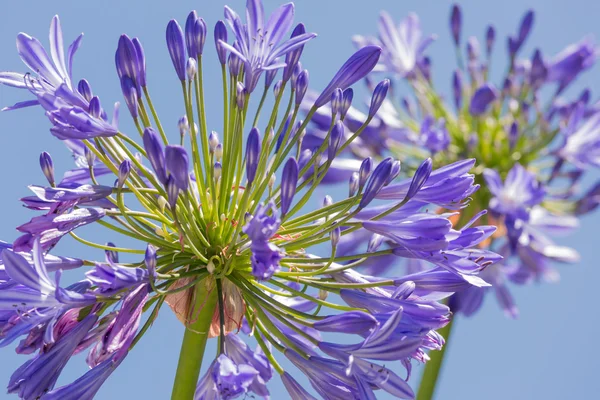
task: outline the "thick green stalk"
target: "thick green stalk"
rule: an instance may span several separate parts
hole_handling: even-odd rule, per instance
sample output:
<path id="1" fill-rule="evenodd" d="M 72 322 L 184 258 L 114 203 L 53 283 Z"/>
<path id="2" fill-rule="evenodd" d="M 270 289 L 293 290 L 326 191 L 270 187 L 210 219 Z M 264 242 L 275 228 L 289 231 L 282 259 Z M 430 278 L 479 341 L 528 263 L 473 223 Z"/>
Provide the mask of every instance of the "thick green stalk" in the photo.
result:
<path id="1" fill-rule="evenodd" d="M 430 359 L 427 363 L 420 384 L 416 400 L 432 400 L 434 397 L 437 381 L 440 373 L 446 351 L 450 342 L 450 338 L 453 322 L 453 319 L 444 327 L 436 331 L 445 338 L 445 344 L 441 351 L 432 351 L 430 354 Z"/>
<path id="2" fill-rule="evenodd" d="M 181 349 L 176 375 L 173 387 L 171 400 L 192 400 L 195 392 L 210 327 L 217 302 L 217 292 L 211 277 L 197 284 L 194 295 L 193 304 L 190 311 L 189 323 L 186 327 Z"/>

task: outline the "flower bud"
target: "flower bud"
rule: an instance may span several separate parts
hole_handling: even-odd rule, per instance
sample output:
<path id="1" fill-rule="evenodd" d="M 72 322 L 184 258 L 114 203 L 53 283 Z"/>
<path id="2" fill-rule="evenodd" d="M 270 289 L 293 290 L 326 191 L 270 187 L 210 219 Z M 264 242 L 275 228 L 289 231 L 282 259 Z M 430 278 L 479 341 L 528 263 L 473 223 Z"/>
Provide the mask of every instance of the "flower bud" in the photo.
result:
<path id="1" fill-rule="evenodd" d="M 330 162 L 333 161 L 340 146 L 341 140 L 344 136 L 345 129 L 342 121 L 338 120 L 334 125 L 329 137 L 328 150 L 328 159 Z"/>
<path id="2" fill-rule="evenodd" d="M 214 274 L 215 270 L 215 266 L 213 261 L 210 259 L 206 267 L 209 274 Z"/>
<path id="3" fill-rule="evenodd" d="M 181 28 L 176 20 L 172 20 L 167 24 L 166 35 L 166 40 L 169 53 L 178 77 L 182 81 L 184 81 L 186 77 L 186 62 L 185 51 L 184 36 Z"/>
<path id="4" fill-rule="evenodd" d="M 228 57 L 228 65 L 229 71 L 232 76 L 236 77 L 240 74 L 242 66 L 242 60 L 236 55 L 232 53 L 230 53 Z"/>
<path id="5" fill-rule="evenodd" d="M 298 161 L 299 168 L 300 170 L 304 169 L 306 165 L 311 158 L 313 153 L 310 149 L 304 149 L 300 154 Z"/>
<path id="6" fill-rule="evenodd" d="M 270 191 L 272 190 L 276 181 L 276 175 L 272 174 L 269 179 L 268 186 Z"/>
<path id="7" fill-rule="evenodd" d="M 190 12 L 187 18 L 185 26 L 185 39 L 188 56 L 195 59 L 202 53 L 206 37 L 206 25 L 203 19 L 197 17 L 196 10 Z"/>
<path id="8" fill-rule="evenodd" d="M 261 150 L 260 136 L 259 132 L 257 128 L 252 128 L 248 136 L 246 146 L 246 172 L 248 183 L 250 186 L 254 180 L 260 157 L 260 148 Z"/>
<path id="9" fill-rule="evenodd" d="M 380 247 L 383 241 L 384 237 L 384 236 L 374 233 L 370 238 L 367 249 L 367 252 L 371 253 L 372 252 L 376 252 Z"/>
<path id="10" fill-rule="evenodd" d="M 101 118 L 102 112 L 103 111 L 100 102 L 99 98 L 95 95 L 90 101 L 88 110 L 89 114 L 97 118 Z"/>
<path id="11" fill-rule="evenodd" d="M 333 204 L 333 201 L 331 196 L 330 195 L 326 195 L 323 200 L 322 204 L 323 208 L 327 207 Z"/>
<path id="12" fill-rule="evenodd" d="M 319 289 L 318 296 L 319 299 L 322 300 L 326 300 L 328 296 L 329 292 L 328 291 L 323 289 Z"/>
<path id="13" fill-rule="evenodd" d="M 227 52 L 225 48 L 220 45 L 219 41 L 227 42 L 227 29 L 224 22 L 220 20 L 215 24 L 214 33 L 214 39 L 218 57 L 221 64 L 225 66 L 226 60 Z"/>
<path id="14" fill-rule="evenodd" d="M 330 234 L 331 244 L 331 245 L 334 250 L 337 246 L 339 242 L 341 234 L 341 230 L 339 226 L 332 230 Z"/>
<path id="15" fill-rule="evenodd" d="M 428 158 L 422 162 L 420 166 L 416 170 L 408 190 L 404 200 L 410 199 L 416 195 L 426 182 L 430 175 L 432 170 L 432 159 Z"/>
<path id="16" fill-rule="evenodd" d="M 291 80 L 291 84 L 292 88 L 295 88 L 297 78 L 302 71 L 303 71 L 302 66 L 300 62 L 298 62 L 294 68 L 292 74 Z"/>
<path id="17" fill-rule="evenodd" d="M 450 28 L 455 45 L 458 46 L 460 42 L 460 37 L 462 20 L 461 9 L 456 3 L 452 8 L 450 20 Z"/>
<path id="18" fill-rule="evenodd" d="M 236 91 L 236 101 L 238 108 L 243 109 L 245 104 L 245 99 L 247 92 L 243 83 L 239 82 L 237 82 Z"/>
<path id="19" fill-rule="evenodd" d="M 148 244 L 146 249 L 144 261 L 150 277 L 155 277 L 157 265 L 157 260 L 156 247 L 150 244 Z"/>
<path id="20" fill-rule="evenodd" d="M 217 161 L 219 161 L 222 159 L 223 153 L 223 147 L 221 143 L 218 143 L 214 151 L 214 154 Z"/>
<path id="21" fill-rule="evenodd" d="M 458 112 L 462 106 L 462 79 L 461 74 L 459 70 L 455 70 L 453 74 L 452 88 L 455 107 Z"/>
<path id="22" fill-rule="evenodd" d="M 46 152 L 41 152 L 39 160 L 41 169 L 44 175 L 48 181 L 51 186 L 55 187 L 54 169 L 53 162 L 50 154 Z"/>
<path id="23" fill-rule="evenodd" d="M 385 187 L 386 186 L 392 182 L 399 174 L 401 170 L 401 163 L 399 160 L 395 160 L 392 165 L 391 171 L 389 176 L 385 183 Z"/>
<path id="24" fill-rule="evenodd" d="M 473 62 L 478 60 L 479 59 L 480 51 L 480 46 L 478 41 L 476 37 L 472 36 L 468 38 L 467 45 L 467 57 L 469 61 Z"/>
<path id="25" fill-rule="evenodd" d="M 278 97 L 280 93 L 283 83 L 283 82 L 284 81 L 281 80 L 277 81 L 273 88 L 273 93 L 275 97 Z"/>
<path id="26" fill-rule="evenodd" d="M 210 154 L 211 153 L 215 153 L 214 152 L 216 148 L 219 143 L 219 140 L 217 132 L 213 131 L 209 134 L 209 140 L 208 138 Z"/>
<path id="27" fill-rule="evenodd" d="M 187 116 L 186 117 L 185 115 L 181 117 L 178 122 L 178 127 L 180 132 L 180 136 L 184 137 L 186 133 L 189 132 L 190 128 Z"/>
<path id="28" fill-rule="evenodd" d="M 123 186 L 125 182 L 129 176 L 131 169 L 131 162 L 126 159 L 120 164 L 119 169 L 117 184 L 117 189 L 122 189 Z"/>
<path id="29" fill-rule="evenodd" d="M 85 100 L 89 102 L 92 99 L 93 95 L 91 87 L 88 81 L 84 79 L 81 79 L 78 84 L 77 90 L 82 96 Z"/>
<path id="30" fill-rule="evenodd" d="M 498 93 L 494 86 L 490 84 L 485 84 L 476 90 L 472 97 L 471 102 L 469 107 L 469 111 L 472 115 L 477 116 L 484 114 L 487 110 L 490 104 L 498 98 Z"/>
<path id="31" fill-rule="evenodd" d="M 486 54 L 488 58 L 489 58 L 492 52 L 493 45 L 495 41 L 496 32 L 494 27 L 490 25 L 487 29 L 486 32 Z"/>
<path id="32" fill-rule="evenodd" d="M 343 101 L 343 93 L 342 89 L 338 88 L 336 88 L 333 92 L 331 98 L 331 106 L 332 114 L 336 114 L 337 115 L 341 113 Z"/>
<path id="33" fill-rule="evenodd" d="M 340 119 L 344 119 L 348 111 L 351 106 L 353 98 L 353 90 L 352 88 L 348 88 L 343 91 L 343 98 L 342 105 L 340 113 Z"/>
<path id="34" fill-rule="evenodd" d="M 158 196 L 157 202 L 158 202 L 159 207 L 160 211 L 164 213 L 165 208 L 168 203 L 166 199 L 162 196 Z"/>
<path id="35" fill-rule="evenodd" d="M 177 201 L 177 200 L 179 193 L 179 189 L 174 180 L 172 176 L 169 176 L 166 181 L 166 186 L 168 201 L 170 207 L 173 212 L 175 212 Z"/>
<path id="36" fill-rule="evenodd" d="M 364 77 L 374 68 L 378 61 L 382 51 L 381 47 L 368 45 L 360 49 L 351 56 L 341 67 L 327 86 L 321 93 L 315 102 L 315 107 L 321 107 L 329 101 L 333 92 L 337 88 L 345 89 Z"/>
<path id="37" fill-rule="evenodd" d="M 281 211 L 281 215 L 283 218 L 288 211 L 292 203 L 296 190 L 298 179 L 298 165 L 294 157 L 290 157 L 286 163 L 283 170 L 282 174 L 281 191 L 281 202 L 280 207 Z"/>
<path id="38" fill-rule="evenodd" d="M 165 150 L 165 163 L 167 171 L 172 176 L 175 183 L 180 190 L 184 192 L 187 191 L 189 184 L 189 164 L 188 155 L 184 147 L 177 145 L 168 145 Z"/>
<path id="39" fill-rule="evenodd" d="M 213 171 L 215 182 L 218 182 L 222 174 L 222 164 L 219 162 L 215 162 L 214 166 Z"/>
<path id="40" fill-rule="evenodd" d="M 518 139 L 519 135 L 519 128 L 518 124 L 515 120 L 511 125 L 509 129 L 508 140 L 509 138 L 509 146 L 511 150 L 513 149 Z"/>
<path id="41" fill-rule="evenodd" d="M 159 181 L 165 186 L 167 182 L 167 178 L 165 166 L 165 156 L 161 142 L 153 128 L 145 128 L 143 136 L 143 144 L 148 158 Z"/>
<path id="42" fill-rule="evenodd" d="M 358 172 L 353 172 L 350 177 L 349 180 L 349 197 L 354 197 L 358 191 L 359 183 L 359 176 Z"/>
<path id="43" fill-rule="evenodd" d="M 278 152 L 283 143 L 283 141 L 289 128 L 293 114 L 291 112 L 286 119 L 282 129 L 277 139 L 275 150 L 276 154 Z M 290 137 L 293 137 L 293 132 L 290 132 L 287 139 L 289 140 Z"/>
<path id="44" fill-rule="evenodd" d="M 361 164 L 359 171 L 359 188 L 361 191 L 370 175 L 373 166 L 373 162 L 371 158 L 372 157 L 366 157 Z"/>
<path id="45" fill-rule="evenodd" d="M 185 25 L 185 40 L 188 56 L 188 57 L 196 59 L 197 55 L 197 37 L 195 34 L 195 24 L 198 17 L 196 11 L 192 10 L 188 15 Z"/>
<path id="46" fill-rule="evenodd" d="M 309 75 L 308 70 L 303 70 L 298 76 L 295 89 L 296 93 L 295 102 L 296 106 L 300 105 L 304 97 L 308 87 L 309 79 Z"/>
<path id="47" fill-rule="evenodd" d="M 138 38 L 133 38 L 132 42 L 134 45 L 136 51 L 138 62 L 138 74 L 137 78 L 138 90 L 138 97 L 142 95 L 139 90 L 139 87 L 146 87 L 146 63 L 144 51 L 141 43 Z"/>
<path id="48" fill-rule="evenodd" d="M 105 257 L 108 263 L 118 263 L 119 261 L 119 255 L 117 251 L 113 250 L 105 250 Z M 107 242 L 105 246 L 113 248 L 116 247 L 114 243 L 110 242 Z"/>
<path id="49" fill-rule="evenodd" d="M 545 64 L 540 50 L 536 49 L 533 56 L 531 63 L 531 67 L 529 73 L 529 83 L 534 90 L 537 90 L 546 80 L 548 74 L 548 70 Z"/>
<path id="50" fill-rule="evenodd" d="M 195 33 L 197 37 L 196 46 L 197 44 L 197 51 L 198 55 L 202 55 L 207 33 L 207 26 L 203 18 L 199 18 L 196 20 L 195 27 Z"/>
<path id="51" fill-rule="evenodd" d="M 386 97 L 390 84 L 389 79 L 385 79 L 377 85 L 373 92 L 370 105 L 369 112 L 368 114 L 369 118 L 373 118 L 381 106 Z"/>
<path id="52" fill-rule="evenodd" d="M 393 160 L 390 156 L 379 163 L 371 175 L 366 185 L 365 190 L 362 197 L 358 208 L 362 209 L 368 205 L 375 197 L 383 187 L 389 176 L 391 172 L 393 163 Z"/>
<path id="53" fill-rule="evenodd" d="M 191 81 L 193 80 L 197 72 L 197 63 L 195 59 L 190 57 L 187 61 L 186 64 L 186 70 L 187 78 L 190 82 Z"/>
<path id="54" fill-rule="evenodd" d="M 115 61 L 118 77 L 122 81 L 124 77 L 129 77 L 136 85 L 139 80 L 138 76 L 140 69 L 138 56 L 138 52 L 132 40 L 126 35 L 122 35 L 120 37 L 115 55 Z M 138 96 L 140 93 L 138 89 Z"/>
<path id="55" fill-rule="evenodd" d="M 283 81 L 288 81 L 291 77 L 294 70 L 300 58 L 303 51 L 304 46 L 299 46 L 299 47 L 287 53 L 285 60 L 286 65 L 283 70 Z M 301 23 L 296 26 L 291 35 L 290 38 L 291 39 L 295 37 L 306 33 L 304 24 Z"/>
<path id="56" fill-rule="evenodd" d="M 92 167 L 94 164 L 96 159 L 96 155 L 86 146 L 84 149 L 84 153 L 86 161 L 88 167 Z"/>

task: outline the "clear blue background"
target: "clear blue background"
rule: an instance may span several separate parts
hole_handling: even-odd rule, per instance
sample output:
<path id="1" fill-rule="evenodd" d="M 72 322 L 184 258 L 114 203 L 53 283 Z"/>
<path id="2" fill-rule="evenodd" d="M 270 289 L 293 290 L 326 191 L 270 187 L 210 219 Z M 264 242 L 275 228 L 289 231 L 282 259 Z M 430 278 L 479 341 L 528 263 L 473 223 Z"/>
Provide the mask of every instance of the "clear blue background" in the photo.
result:
<path id="1" fill-rule="evenodd" d="M 562 279 L 558 285 L 532 286 L 513 290 L 522 316 L 516 321 L 505 319 L 492 298 L 488 298 L 481 312 L 473 319 L 459 318 L 439 388 L 438 399 L 584 399 L 597 397 L 600 350 L 595 341 L 600 333 L 600 320 L 595 294 L 600 275 L 597 261 L 599 213 L 585 218 L 579 232 L 561 242 L 578 248 L 583 258 L 579 265 L 560 267 Z M 25 71 L 15 51 L 14 38 L 20 30 L 40 38 L 46 45 L 50 19 L 55 14 L 60 14 L 67 44 L 82 30 L 86 35 L 74 63 L 75 79 L 87 78 L 106 105 L 122 99 L 114 68 L 114 52 L 119 35 L 123 33 L 140 37 L 146 49 L 149 85 L 163 122 L 175 134 L 177 117 L 182 113 L 179 89 L 164 42 L 164 29 L 169 19 L 176 18 L 183 23 L 188 11 L 195 8 L 210 26 L 223 17 L 220 1 L 45 1 L 29 1 L 25 5 L 9 1 L 0 14 L 0 70 Z M 321 88 L 352 51 L 350 37 L 355 33 L 375 34 L 378 11 L 386 8 L 397 20 L 413 10 L 420 15 L 424 31 L 439 34 L 439 40 L 430 47 L 437 85 L 446 91 L 454 58 L 447 27 L 450 3 L 439 1 L 382 1 L 303 0 L 297 2 L 296 20 L 305 22 L 308 29 L 320 35 L 305 50 L 302 63 L 311 71 L 312 88 Z M 38 168 L 38 154 L 46 149 L 55 157 L 58 176 L 71 165 L 65 147 L 48 133 L 49 124 L 39 108 L 0 114 L 0 162 L 2 182 L 0 238 L 11 241 L 17 236 L 14 227 L 32 218 L 32 212 L 21 207 L 18 199 L 27 193 L 26 185 L 45 181 Z M 501 37 L 514 32 L 523 12 L 532 6 L 537 12 L 535 26 L 523 54 L 530 54 L 537 45 L 549 56 L 588 33 L 600 38 L 600 3 L 594 0 L 482 1 L 462 1 L 465 23 L 464 32 L 482 37 L 487 23 L 494 22 Z M 167 399 L 170 394 L 183 329 L 166 307 L 154 326 L 97 395 L 97 399 Z M 220 103 L 220 87 L 211 35 L 207 41 L 206 73 L 208 100 L 215 93 L 214 103 Z M 7 349 L 1 350 L 0 381 L 5 383 L 14 369 L 28 358 Z M 65 240 L 60 247 L 61 253 L 94 259 L 102 257 L 101 252 L 82 251 L 79 245 Z M 67 366 L 58 384 L 68 383 L 86 370 L 80 356 Z M 0 87 L 0 105 L 9 105 L 26 97 L 25 93 Z M 576 83 L 580 87 L 587 85 L 594 89 L 600 84 L 600 65 Z M 501 38 L 495 54 L 496 69 L 503 71 L 505 42 Z M 276 377 L 271 384 L 273 399 L 289 398 Z M 219 129 L 219 111 L 216 105 L 210 122 Z M 228 3 L 242 15 L 243 0 Z M 86 236 L 100 241 L 108 238 L 95 231 Z M 265 1 L 267 10 L 272 10 L 278 1 Z M 121 119 L 127 120 L 125 108 Z"/>

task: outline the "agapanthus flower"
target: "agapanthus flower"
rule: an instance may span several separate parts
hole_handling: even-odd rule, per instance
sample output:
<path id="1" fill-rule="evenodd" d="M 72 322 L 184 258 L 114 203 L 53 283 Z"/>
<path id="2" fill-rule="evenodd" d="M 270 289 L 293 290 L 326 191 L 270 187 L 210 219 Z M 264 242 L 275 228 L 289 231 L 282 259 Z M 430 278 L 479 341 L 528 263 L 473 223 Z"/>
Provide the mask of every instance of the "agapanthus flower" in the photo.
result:
<path id="1" fill-rule="evenodd" d="M 489 25 L 482 39 L 463 33 L 463 14 L 460 6 L 454 5 L 450 11 L 449 26 L 458 66 L 448 72 L 450 93 L 442 93 L 433 85 L 432 64 L 436 60 L 422 52 L 431 39 L 423 40 L 418 17 L 411 13 L 395 27 L 389 14 L 382 12 L 378 25 L 379 39 L 356 36 L 352 39 L 359 49 L 376 43 L 384 49 L 377 68 L 364 79 L 372 99 L 379 98 L 381 83 L 389 79 L 397 88 L 406 82 L 412 93 L 384 101 L 367 128 L 354 124 L 351 117 L 344 120 L 350 136 L 356 134 L 361 141 L 347 147 L 346 168 L 324 183 L 348 181 L 353 192 L 361 173 L 355 165 L 366 157 L 381 171 L 391 170 L 393 157 L 402 162 L 401 173 L 415 178 L 377 188 L 375 199 L 394 199 L 405 202 L 403 209 L 386 212 L 380 205 L 363 208 L 355 217 L 371 235 L 353 231 L 339 242 L 341 254 L 348 255 L 347 266 L 360 259 L 350 257 L 355 248 L 366 247 L 371 257 L 362 263 L 361 276 L 336 274 L 335 280 L 346 282 L 379 282 L 379 274 L 394 270 L 396 259 L 386 252 L 409 260 L 404 263 L 408 275 L 395 283 L 413 282 L 416 293 L 425 298 L 438 300 L 447 296 L 445 287 L 453 287 L 454 294 L 445 301 L 452 312 L 473 315 L 480 309 L 485 293 L 493 292 L 507 317 L 517 317 L 518 310 L 510 291 L 511 284 L 523 284 L 535 281 L 556 281 L 558 274 L 553 265 L 557 262 L 575 262 L 579 259 L 576 251 L 550 237 L 557 233 L 567 233 L 577 227 L 577 216 L 596 209 L 598 202 L 598 185 L 581 194 L 580 189 L 584 172 L 598 166 L 600 136 L 599 111 L 588 88 L 572 99 L 564 97 L 570 84 L 596 63 L 598 49 L 589 36 L 551 57 L 534 47 L 531 56 L 522 53 L 534 25 L 535 14 L 531 9 L 524 14 L 515 33 L 507 37 L 508 63 L 501 81 L 492 82 L 492 53 L 498 40 L 495 27 Z M 321 112 L 313 121 L 313 128 L 306 137 L 305 149 L 312 149 L 325 142 L 327 128 L 336 120 L 333 112 Z M 423 399 L 431 399 L 440 361 L 427 365 L 421 387 Z M 434 170 L 422 186 L 414 184 L 429 156 Z M 344 381 L 349 388 L 353 383 L 365 398 L 372 398 L 368 386 Z M 344 348 L 341 354 L 348 358 L 358 347 Z M 451 323 L 439 329 L 442 335 L 449 335 Z M 360 111 L 350 107 L 348 115 L 360 115 Z M 472 176 L 467 174 L 473 165 L 469 160 L 477 160 Z M 315 383 L 319 386 L 334 383 L 326 381 Z M 426 226 L 428 234 L 422 235 L 420 229 Z M 311 104 L 307 101 L 304 107 L 307 112 Z M 452 216 L 444 209 L 456 210 Z M 330 353 L 338 347 L 327 346 Z M 411 187 L 420 188 L 413 195 Z M 424 346 L 418 354 L 426 354 Z"/>
<path id="2" fill-rule="evenodd" d="M 388 106 L 389 80 L 377 85 L 366 116 L 352 110 L 352 85 L 374 70 L 383 49 L 371 44 L 351 55 L 320 93 L 309 90 L 309 74 L 299 62 L 303 48 L 313 36 L 300 23 L 284 41 L 292 23 L 294 4 L 280 6 L 265 23 L 261 1 L 248 0 L 246 24 L 227 6 L 224 13 L 235 39 L 229 45 L 226 25 L 219 20 L 213 30 L 218 61 L 223 69 L 224 123 L 219 132 L 209 130 L 203 81 L 207 25 L 192 11 L 183 29 L 175 19 L 166 24 L 166 43 L 174 71 L 170 79 L 182 88 L 183 107 L 174 139 L 163 127 L 150 95 L 145 54 L 140 39 L 122 35 L 116 41 L 115 66 L 123 97 L 138 132 L 130 137 L 109 120 L 87 80 L 72 85 L 71 61 L 79 39 L 70 47 L 67 64 L 62 54 L 62 36 L 57 16 L 51 26 L 50 58 L 37 40 L 20 33 L 18 41 L 19 54 L 35 74 L 0 73 L 0 82 L 32 91 L 36 99 L 20 106 L 40 104 L 52 122 L 51 132 L 72 151 L 76 166 L 58 181 L 50 154 L 40 155 L 40 165 L 47 184 L 29 186 L 35 195 L 21 199 L 26 207 L 39 214 L 17 228 L 22 234 L 12 245 L 0 242 L 0 346 L 22 338 L 16 352 L 33 356 L 11 377 L 8 390 L 24 399 L 91 399 L 155 321 L 159 311 L 166 303 L 186 328 L 173 390 L 174 399 L 223 399 L 269 395 L 268 382 L 278 373 L 293 399 L 313 397 L 293 377 L 301 370 L 322 397 L 372 398 L 378 389 L 404 399 L 415 396 L 406 379 L 379 362 L 400 361 L 409 376 L 412 362 L 428 362 L 428 351 L 441 349 L 445 340 L 435 331 L 449 323 L 450 309 L 440 301 L 458 290 L 489 285 L 477 275 L 501 258 L 498 254 L 474 248 L 493 233 L 493 227 L 473 222 L 453 226 L 451 212 L 429 213 L 430 208 L 464 211 L 479 187 L 470 173 L 473 159 L 434 168 L 431 160 L 424 161 L 414 173 L 397 180 L 404 168 L 396 158 L 350 160 L 341 154 L 360 149 L 360 134 L 384 123 L 377 115 Z M 381 256 L 431 263 L 436 267 L 405 276 L 389 275 L 384 268 L 369 275 L 356 270 Z M 259 77 L 265 71 L 265 97 L 282 67 L 282 79 L 274 83 L 274 107 L 265 123 L 250 114 Z M 88 350 L 86 361 L 90 369 L 74 382 L 55 388 L 61 370 L 73 355 Z M 319 184 L 340 179 L 351 177 L 348 196 L 334 200 L 329 195 L 317 205 L 311 201 Z M 49 254 L 67 234 L 90 250 L 84 261 Z M 401 28 L 414 63 L 420 60 L 418 23 L 413 17 Z M 79 227 L 102 226 L 106 233 L 127 235 L 129 247 L 121 247 L 111 234 L 103 244 L 86 239 Z M 207 339 L 218 337 L 219 349 L 212 363 L 202 371 L 202 356 Z M 60 283 L 63 271 L 85 268 L 83 279 L 63 288 Z M 446 148 L 444 135 L 427 131 L 427 140 L 441 153 Z M 355 335 L 355 343 L 325 336 L 325 332 Z M 321 136 L 306 136 L 307 126 L 324 125 Z M 298 369 L 286 370 L 277 359 L 287 356 Z M 289 96 L 288 110 L 280 110 L 284 96 Z M 122 262 L 121 253 L 130 253 L 132 262 Z M 363 239 L 371 238 L 367 250 L 361 249 Z"/>
<path id="3" fill-rule="evenodd" d="M 478 211 L 489 208 L 491 212 L 474 221 L 475 225 L 486 223 L 500 226 L 496 233 L 486 232 L 472 250 L 481 251 L 495 250 L 504 257 L 504 262 L 482 269 L 480 277 L 491 284 L 508 315 L 515 316 L 517 311 L 507 290 L 508 282 L 521 283 L 557 275 L 550 265 L 552 261 L 572 262 L 577 260 L 576 252 L 557 245 L 547 235 L 557 230 L 539 226 L 540 215 L 551 218 L 554 224 L 575 228 L 574 215 L 579 203 L 581 210 L 591 211 L 595 206 L 583 206 L 586 199 L 593 199 L 593 189 L 587 197 L 577 192 L 583 171 L 597 166 L 600 137 L 599 113 L 590 104 L 590 93 L 588 89 L 571 102 L 559 97 L 567 86 L 595 63 L 598 51 L 590 37 L 568 47 L 553 58 L 545 57 L 540 50 L 534 50 L 530 58 L 521 56 L 521 50 L 533 27 L 534 12 L 530 10 L 525 13 L 515 34 L 508 37 L 508 72 L 498 84 L 490 81 L 491 55 L 497 38 L 495 28 L 490 25 L 482 42 L 472 35 L 461 48 L 463 14 L 459 6 L 453 5 L 450 15 L 450 29 L 457 53 L 458 69 L 447 72 L 451 79 L 451 95 L 438 93 L 426 74 L 408 75 L 390 63 L 380 65 L 379 74 L 365 78 L 368 87 L 374 91 L 371 79 L 386 77 L 394 81 L 409 79 L 415 96 L 403 98 L 401 102 L 390 101 L 379 113 L 378 119 L 386 122 L 368 131 L 370 140 L 385 144 L 379 148 L 363 148 L 360 157 L 382 158 L 391 155 L 400 159 L 405 166 L 415 166 L 428 156 L 432 157 L 434 166 L 460 162 L 466 158 L 476 159 L 475 179 L 483 187 L 466 195 L 471 199 L 471 210 Z M 487 288 L 472 286 L 459 293 L 450 304 L 470 315 L 478 309 Z M 393 42 L 382 40 L 383 52 L 390 59 L 406 59 L 406 51 Z M 465 224 L 475 213 L 462 211 L 453 218 Z M 393 185 L 383 189 L 379 197 L 388 198 Z M 402 134 L 390 135 L 389 126 L 398 127 Z M 421 262 L 415 271 L 431 268 L 431 264 Z M 547 87 L 554 89 L 549 99 L 544 98 Z M 440 191 L 454 191 L 441 184 Z M 424 186 L 415 199 L 428 191 Z M 432 184 L 433 173 L 425 185 Z M 354 40 L 360 47 L 365 43 Z M 452 188 L 460 188 L 456 181 Z M 536 262 L 540 269 L 532 268 Z"/>

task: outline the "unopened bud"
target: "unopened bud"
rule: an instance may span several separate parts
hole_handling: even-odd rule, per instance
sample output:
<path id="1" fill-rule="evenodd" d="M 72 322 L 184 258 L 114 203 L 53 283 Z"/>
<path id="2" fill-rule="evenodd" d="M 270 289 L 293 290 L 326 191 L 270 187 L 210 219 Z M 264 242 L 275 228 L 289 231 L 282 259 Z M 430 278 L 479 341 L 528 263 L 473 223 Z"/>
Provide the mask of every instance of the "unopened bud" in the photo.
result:
<path id="1" fill-rule="evenodd" d="M 157 263 L 157 258 L 156 249 L 153 245 L 149 244 L 148 245 L 145 254 L 145 259 L 144 259 L 146 267 L 149 273 L 150 277 L 154 277 L 156 273 Z"/>
<path id="2" fill-rule="evenodd" d="M 220 162 L 216 162 L 214 165 L 213 174 L 214 172 L 215 181 L 217 181 L 220 179 L 222 172 L 222 165 Z"/>
<path id="3" fill-rule="evenodd" d="M 271 177 L 269 179 L 268 185 L 270 190 L 272 190 L 272 189 L 274 185 L 276 180 L 276 176 L 275 175 L 271 175 Z"/>
<path id="4" fill-rule="evenodd" d="M 92 167 L 95 161 L 96 157 L 94 153 L 87 147 L 85 147 L 84 150 L 84 152 L 86 160 L 88 167 Z"/>
<path id="5" fill-rule="evenodd" d="M 275 97 L 278 97 L 280 93 L 281 89 L 281 88 L 283 84 L 282 80 L 278 80 L 280 81 L 277 81 L 273 88 L 273 92 Z"/>
<path id="6" fill-rule="evenodd" d="M 330 234 L 332 248 L 333 246 L 334 250 L 337 246 L 339 242 L 341 234 L 341 230 L 339 226 L 338 225 Z"/>
<path id="7" fill-rule="evenodd" d="M 184 116 L 180 118 L 178 122 L 178 126 L 180 133 L 180 134 L 182 137 L 188 132 L 190 128 L 187 116 Z"/>
<path id="8" fill-rule="evenodd" d="M 342 89 L 338 88 L 336 88 L 332 94 L 331 99 L 331 104 L 332 114 L 340 114 L 342 110 L 343 100 L 343 93 Z"/>
<path id="9" fill-rule="evenodd" d="M 236 88 L 236 103 L 239 109 L 244 109 L 245 99 L 247 92 L 245 87 L 242 82 L 238 82 Z"/>
<path id="10" fill-rule="evenodd" d="M 319 289 L 319 291 L 318 296 L 320 300 L 326 300 L 329 292 L 325 290 L 321 289 Z"/>
<path id="11" fill-rule="evenodd" d="M 188 58 L 186 65 L 186 71 L 188 80 L 191 81 L 193 80 L 197 72 L 197 64 L 196 60 L 192 58 Z"/>
<path id="12" fill-rule="evenodd" d="M 105 250 L 105 255 L 106 259 L 108 262 L 117 263 L 119 262 L 119 256 L 117 251 L 113 250 L 107 250 L 109 249 Z M 107 242 L 105 246 L 110 247 L 112 248 L 117 247 L 111 242 Z"/>
<path id="13" fill-rule="evenodd" d="M 119 169 L 117 184 L 117 189 L 122 189 L 123 186 L 125 182 L 129 176 L 131 169 L 131 163 L 130 161 L 126 159 L 120 164 Z"/>
<path id="14" fill-rule="evenodd" d="M 40 166 L 43 173 L 51 186 L 55 186 L 54 170 L 53 163 L 52 159 L 49 153 L 43 151 L 40 156 Z"/>
<path id="15" fill-rule="evenodd" d="M 358 172 L 353 172 L 349 180 L 349 197 L 351 197 L 355 196 L 358 191 L 359 183 L 359 176 Z"/>
<path id="16" fill-rule="evenodd" d="M 215 266 L 213 260 L 212 262 L 212 258 L 208 263 L 206 267 L 208 272 L 211 274 L 213 274 L 215 270 Z"/>
<path id="17" fill-rule="evenodd" d="M 213 131 L 209 134 L 209 140 L 208 138 L 209 145 L 209 149 L 211 153 L 214 153 L 218 144 L 219 144 L 219 140 L 217 132 Z"/>

